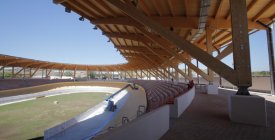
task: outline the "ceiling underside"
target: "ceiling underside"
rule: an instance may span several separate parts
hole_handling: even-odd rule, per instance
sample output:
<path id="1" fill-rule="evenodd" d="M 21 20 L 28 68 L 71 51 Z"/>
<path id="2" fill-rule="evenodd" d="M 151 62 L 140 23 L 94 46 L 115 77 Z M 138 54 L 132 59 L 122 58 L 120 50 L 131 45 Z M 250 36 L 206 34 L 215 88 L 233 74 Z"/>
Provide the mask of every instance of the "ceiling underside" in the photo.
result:
<path id="1" fill-rule="evenodd" d="M 103 34 L 107 36 L 117 49 L 120 54 L 129 62 L 125 64 L 111 65 L 85 65 L 65 64 L 41 61 L 14 57 L 4 55 L 0 56 L 0 65 L 5 66 L 34 67 L 45 68 L 62 69 L 95 70 L 104 70 L 108 71 L 123 70 L 148 69 L 159 67 L 167 67 L 168 65 L 167 61 L 169 61 L 169 65 L 173 64 L 174 66 L 182 62 L 177 59 L 173 59 L 173 55 L 168 50 L 179 52 L 176 46 L 171 43 L 152 31 L 148 28 L 140 24 L 106 1 L 104 0 L 54 0 L 54 2 L 60 4 L 78 14 L 91 22 L 91 29 L 95 26 L 103 32 Z M 229 0 L 211 0 L 209 5 L 207 5 L 207 12 L 202 18 L 201 10 L 201 0 L 123 0 L 126 4 L 133 5 L 142 13 L 161 24 L 167 29 L 181 37 L 184 40 L 190 41 L 198 47 L 207 52 L 206 41 L 206 28 L 213 31 L 212 36 L 212 44 L 215 49 L 212 51 L 219 51 L 226 44 L 230 43 L 232 38 L 231 33 L 231 21 Z M 246 0 L 247 6 L 248 25 L 249 31 L 266 29 L 264 28 L 256 22 L 258 20 L 266 24 L 271 23 L 275 16 L 275 0 Z M 203 24 L 200 22 L 204 18 L 206 18 L 205 28 L 199 32 L 199 27 Z M 185 52 L 180 52 L 180 55 L 188 60 L 189 54 Z M 165 43 L 166 48 L 160 47 L 156 40 L 162 43 Z"/>

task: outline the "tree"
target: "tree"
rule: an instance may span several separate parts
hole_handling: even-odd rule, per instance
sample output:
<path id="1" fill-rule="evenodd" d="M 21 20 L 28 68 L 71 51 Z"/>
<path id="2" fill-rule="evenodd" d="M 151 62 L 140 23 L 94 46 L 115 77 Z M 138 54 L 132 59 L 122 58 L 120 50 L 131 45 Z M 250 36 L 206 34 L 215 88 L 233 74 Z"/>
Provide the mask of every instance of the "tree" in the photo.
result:
<path id="1" fill-rule="evenodd" d="M 96 73 L 95 72 L 91 72 L 90 74 L 90 78 L 96 78 Z"/>

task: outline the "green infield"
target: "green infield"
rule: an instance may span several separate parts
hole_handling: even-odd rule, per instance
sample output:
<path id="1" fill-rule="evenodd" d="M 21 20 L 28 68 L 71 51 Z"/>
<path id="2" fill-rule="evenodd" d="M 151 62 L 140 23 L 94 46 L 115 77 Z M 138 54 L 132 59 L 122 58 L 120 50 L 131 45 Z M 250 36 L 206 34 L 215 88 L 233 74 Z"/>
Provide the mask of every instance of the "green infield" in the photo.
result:
<path id="1" fill-rule="evenodd" d="M 110 95 L 109 93 L 88 93 L 78 93 L 61 95 L 43 98 L 39 98 L 35 100 L 26 101 L 12 104 L 8 105 L 0 106 L 0 140 L 12 140 L 35 139 L 43 136 L 44 130 L 45 130 L 63 122 L 85 111 L 99 103 L 103 101 L 106 97 Z"/>

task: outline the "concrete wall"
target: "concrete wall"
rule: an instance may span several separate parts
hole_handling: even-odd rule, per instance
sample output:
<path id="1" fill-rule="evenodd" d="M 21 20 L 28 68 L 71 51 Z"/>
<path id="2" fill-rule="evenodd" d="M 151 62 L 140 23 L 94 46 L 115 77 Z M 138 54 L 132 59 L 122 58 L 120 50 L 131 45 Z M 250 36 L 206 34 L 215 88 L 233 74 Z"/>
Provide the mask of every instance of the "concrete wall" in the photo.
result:
<path id="1" fill-rule="evenodd" d="M 170 105 L 170 117 L 173 118 L 178 118 L 188 107 L 192 102 L 195 96 L 195 86 L 187 92 L 180 96 L 176 98 L 174 104 L 172 105 Z"/>
<path id="2" fill-rule="evenodd" d="M 88 139 L 95 136 L 98 133 L 106 132 L 109 127 L 117 127 L 117 125 L 121 126 L 122 117 L 127 116 L 130 120 L 134 120 L 137 116 L 137 110 L 140 105 L 144 106 L 146 109 L 146 98 L 144 90 L 140 87 L 139 90 L 134 90 L 130 87 L 129 87 L 119 92 L 120 93 L 115 96 L 111 99 L 116 104 L 117 108 L 114 112 L 104 111 L 107 106 L 108 102 L 104 101 L 98 105 L 79 115 L 61 124 L 56 126 L 49 129 L 44 132 L 44 139 L 48 140 L 55 139 L 69 139 L 73 140 L 84 139 Z M 119 88 L 107 87 L 105 89 L 107 93 L 112 89 L 116 89 L 113 93 L 119 90 Z"/>
<path id="3" fill-rule="evenodd" d="M 20 95 L 15 96 L 5 97 L 0 98 L 0 105 L 2 105 L 19 102 L 33 99 L 41 97 L 45 97 L 58 95 L 65 94 L 77 93 L 84 92 L 102 92 L 111 93 L 111 94 L 119 90 L 120 88 L 109 87 L 97 86 L 65 86 L 67 87 L 62 87 L 46 91 L 39 92 L 35 93 Z"/>
<path id="4" fill-rule="evenodd" d="M 237 92 L 237 90 L 233 89 L 232 89 L 218 88 L 218 93 L 221 94 L 236 94 Z"/>
<path id="5" fill-rule="evenodd" d="M 120 88 L 124 87 L 124 86 L 129 83 L 121 82 L 110 82 L 94 81 L 91 81 L 87 82 L 68 82 L 56 83 L 48 84 L 37 86 L 24 88 L 8 90 L 0 91 L 0 98 L 3 97 L 5 97 L 14 96 L 27 94 L 40 92 L 45 91 L 52 89 L 53 89 L 66 86 L 99 86 L 112 87 L 116 87 Z"/>
<path id="6" fill-rule="evenodd" d="M 159 108 L 140 117 L 130 123 L 125 124 L 119 128 L 115 128 L 111 130 L 107 133 L 105 134 L 99 135 L 93 139 L 100 140 L 157 140 L 159 139 L 168 131 L 169 127 L 169 105 L 165 105 L 165 106 Z"/>

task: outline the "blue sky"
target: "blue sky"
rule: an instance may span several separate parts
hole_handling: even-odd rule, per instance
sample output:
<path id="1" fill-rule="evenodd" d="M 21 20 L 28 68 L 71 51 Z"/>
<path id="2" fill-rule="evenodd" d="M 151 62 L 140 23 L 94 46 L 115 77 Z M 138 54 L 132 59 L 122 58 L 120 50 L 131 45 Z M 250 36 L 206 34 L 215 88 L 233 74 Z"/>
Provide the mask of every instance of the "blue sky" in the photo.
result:
<path id="1" fill-rule="evenodd" d="M 0 50 L 1 54 L 4 54 L 29 58 L 49 61 L 69 63 L 86 64 L 110 64 L 125 63 L 126 61 L 116 50 L 111 42 L 107 42 L 108 38 L 103 35 L 100 30 L 93 30 L 93 27 L 87 20 L 83 21 L 78 21 L 79 15 L 73 13 L 68 13 L 64 12 L 64 7 L 60 5 L 56 5 L 52 3 L 52 0 L 0 0 L 0 18 L 1 16 L 0 25 Z"/>
<path id="2" fill-rule="evenodd" d="M 93 26 L 86 20 L 82 22 L 78 20 L 79 15 L 73 13 L 64 13 L 64 6 L 52 4 L 52 0 L 0 0 L 0 50 L 1 54 L 5 54 L 10 55 L 41 60 L 57 62 L 83 64 L 110 64 L 125 63 L 126 61 L 116 50 L 111 42 L 107 42 L 108 38 L 101 34 L 101 30 L 92 30 Z M 264 31 L 262 31 L 250 36 L 252 71 L 269 70 L 266 40 Z M 232 65 L 232 55 L 222 61 L 229 65 Z"/>

